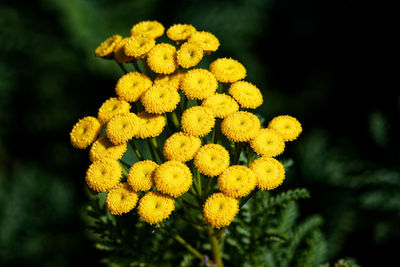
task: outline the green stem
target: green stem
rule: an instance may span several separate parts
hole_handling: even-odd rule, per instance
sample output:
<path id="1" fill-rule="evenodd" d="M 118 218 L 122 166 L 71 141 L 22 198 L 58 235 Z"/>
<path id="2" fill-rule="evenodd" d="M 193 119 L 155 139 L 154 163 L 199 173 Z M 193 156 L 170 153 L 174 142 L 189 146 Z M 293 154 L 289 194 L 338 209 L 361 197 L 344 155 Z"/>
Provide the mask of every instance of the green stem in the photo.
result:
<path id="1" fill-rule="evenodd" d="M 242 200 L 239 206 L 239 209 L 244 206 L 247 202 L 249 200 L 254 196 L 255 196 L 255 194 L 260 190 L 257 188 L 255 189 Z"/>
<path id="2" fill-rule="evenodd" d="M 214 178 L 208 177 L 207 179 L 206 190 L 205 190 L 203 195 L 202 196 L 202 200 L 204 201 L 207 196 L 209 191 L 211 187 L 212 181 L 210 181 Z"/>
<path id="3" fill-rule="evenodd" d="M 233 163 L 233 165 L 237 165 L 239 162 L 241 151 L 242 151 L 243 143 L 235 143 L 235 153 Z"/>
<path id="4" fill-rule="evenodd" d="M 119 162 L 119 163 L 121 167 L 123 175 L 126 175 L 124 176 L 128 177 L 128 173 L 125 168 L 123 163 L 120 161 Z"/>
<path id="5" fill-rule="evenodd" d="M 115 61 L 119 66 L 124 73 L 127 74 L 128 72 L 123 64 L 117 61 Z"/>
<path id="6" fill-rule="evenodd" d="M 213 256 L 215 261 L 217 265 L 217 267 L 223 267 L 222 255 L 217 238 L 216 237 L 214 234 L 214 232 L 211 227 L 208 226 L 208 235 L 210 244 L 211 244 Z"/>
<path id="7" fill-rule="evenodd" d="M 180 129 L 179 120 L 175 111 L 174 111 L 170 113 L 171 117 L 171 119 L 173 123 L 177 130 L 179 130 Z"/>
<path id="8" fill-rule="evenodd" d="M 149 139 L 146 139 L 146 144 L 147 142 L 151 155 L 151 156 L 154 162 L 158 162 L 159 163 L 157 159 L 156 152 L 155 154 L 155 149 L 151 143 Z"/>
<path id="9" fill-rule="evenodd" d="M 165 158 L 163 153 L 160 149 L 158 145 L 157 141 L 154 136 L 153 138 L 150 139 L 150 141 L 152 145 L 157 153 L 161 162 L 165 162 Z"/>
<path id="10" fill-rule="evenodd" d="M 137 60 L 133 60 L 132 63 L 134 67 L 134 68 L 137 72 L 141 72 L 141 71 L 137 62 Z"/>
<path id="11" fill-rule="evenodd" d="M 148 77 L 152 79 L 151 80 L 155 81 L 154 80 L 154 77 L 152 72 L 148 65 L 147 64 L 144 59 L 141 59 L 141 61 L 145 69 L 145 71 Z"/>
<path id="12" fill-rule="evenodd" d="M 144 157 L 143 157 L 138 149 L 135 144 L 133 140 L 132 139 L 129 143 L 131 146 L 136 155 L 140 161 L 143 161 L 144 159 Z"/>

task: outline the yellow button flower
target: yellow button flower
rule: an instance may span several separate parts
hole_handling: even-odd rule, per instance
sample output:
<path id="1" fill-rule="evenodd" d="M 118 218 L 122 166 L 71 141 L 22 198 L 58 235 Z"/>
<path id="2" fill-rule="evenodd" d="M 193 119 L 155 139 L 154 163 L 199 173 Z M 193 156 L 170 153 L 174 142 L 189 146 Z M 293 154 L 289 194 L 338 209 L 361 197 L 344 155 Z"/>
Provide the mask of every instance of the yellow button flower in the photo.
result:
<path id="1" fill-rule="evenodd" d="M 106 131 L 108 139 L 114 144 L 117 145 L 125 143 L 134 137 L 138 132 L 141 125 L 141 121 L 135 114 L 131 113 L 125 113 L 127 114 L 122 114 L 114 116 L 108 123 L 106 127 Z"/>
<path id="2" fill-rule="evenodd" d="M 112 159 L 108 158 L 103 158 L 103 159 L 93 162 L 89 167 L 86 173 L 86 181 L 89 187 L 93 190 L 97 192 L 104 192 L 113 188 L 119 183 L 122 174 L 122 170 L 120 165 L 117 160 Z"/>
<path id="3" fill-rule="evenodd" d="M 165 141 L 164 145 L 163 150 L 165 157 L 169 160 L 174 160 L 184 162 L 191 160 L 201 145 L 201 139 L 198 137 L 190 136 L 181 132 L 178 132 L 173 134 Z"/>
<path id="4" fill-rule="evenodd" d="M 178 91 L 180 86 L 182 75 L 183 77 L 183 73 L 181 70 L 177 70 L 173 73 L 168 75 L 159 75 L 155 78 L 154 83 L 156 85 L 161 85 Z"/>
<path id="5" fill-rule="evenodd" d="M 205 69 L 193 69 L 186 72 L 183 76 L 181 82 L 181 89 L 189 99 L 198 99 L 200 100 L 205 99 L 213 95 L 216 91 L 218 87 L 218 83 L 216 79 L 212 73 Z"/>
<path id="6" fill-rule="evenodd" d="M 204 107 L 200 106 L 194 106 L 184 111 L 181 121 L 183 131 L 189 135 L 201 137 L 206 135 L 211 132 L 212 128 L 213 128 L 215 123 L 215 119 L 213 113 L 208 109 Z"/>
<path id="7" fill-rule="evenodd" d="M 196 30 L 194 26 L 187 24 L 175 24 L 168 28 L 168 29 L 166 32 L 168 38 L 174 41 L 181 42 L 187 40 L 192 33 L 196 32 Z"/>
<path id="8" fill-rule="evenodd" d="M 124 46 L 126 45 L 129 40 L 128 36 L 127 38 L 124 38 L 120 41 L 114 46 L 114 57 L 117 62 L 122 63 L 126 63 L 131 61 L 135 58 L 126 55 L 124 50 Z"/>
<path id="9" fill-rule="evenodd" d="M 137 114 L 137 115 L 141 121 L 141 127 L 139 127 L 138 131 L 134 136 L 137 138 L 143 138 L 141 139 L 155 137 L 161 134 L 166 124 L 166 120 L 164 116 L 160 114 L 151 114 L 147 112 L 144 111 Z"/>
<path id="10" fill-rule="evenodd" d="M 213 227 L 218 228 L 224 227 L 229 225 L 234 219 L 239 210 L 239 204 L 237 199 L 227 196 L 222 193 L 214 193 L 206 200 L 203 206 L 203 216 L 205 221 Z"/>
<path id="11" fill-rule="evenodd" d="M 253 171 L 245 166 L 239 165 L 233 165 L 221 173 L 218 178 L 218 184 L 221 190 L 225 195 L 236 198 L 238 197 L 242 197 L 248 194 L 256 185 L 256 177 Z"/>
<path id="12" fill-rule="evenodd" d="M 273 129 L 283 136 L 284 141 L 292 141 L 296 139 L 300 134 L 302 131 L 302 127 L 299 121 L 295 118 L 288 115 L 283 115 L 274 118 L 269 122 L 268 127 L 269 128 Z"/>
<path id="13" fill-rule="evenodd" d="M 88 116 L 81 119 L 74 125 L 72 130 L 70 133 L 70 139 L 72 146 L 76 148 L 83 149 L 87 147 L 92 143 L 95 141 L 101 130 L 101 124 L 97 119 L 97 118 L 90 116 Z"/>
<path id="14" fill-rule="evenodd" d="M 138 213 L 141 218 L 149 224 L 153 224 L 158 223 L 168 218 L 174 209 L 175 209 L 174 200 L 170 197 L 159 192 L 154 191 L 146 193 L 140 200 L 138 207 Z"/>
<path id="15" fill-rule="evenodd" d="M 106 201 L 106 205 L 111 214 L 116 215 L 121 215 L 129 212 L 134 209 L 138 201 L 139 196 L 137 192 L 133 191 L 127 183 L 121 183 L 116 187 L 110 190 L 107 194 Z"/>
<path id="16" fill-rule="evenodd" d="M 239 110 L 239 106 L 237 102 L 231 97 L 225 94 L 215 94 L 210 97 L 206 99 L 202 102 L 202 106 L 207 108 L 211 110 L 213 112 L 214 116 L 220 118 L 224 118 L 229 115 Z"/>
<path id="17" fill-rule="evenodd" d="M 195 44 L 187 42 L 183 44 L 182 44 L 180 48 L 177 53 L 177 60 L 178 64 L 184 68 L 190 68 L 195 66 L 202 60 L 203 56 L 203 51 L 200 47 Z"/>
<path id="18" fill-rule="evenodd" d="M 151 87 L 153 83 L 149 77 L 145 75 L 138 72 L 131 72 L 122 76 L 117 82 L 115 90 L 117 95 L 120 100 L 124 100 L 130 102 L 134 102 L 140 99 L 140 98 L 145 91 Z"/>
<path id="19" fill-rule="evenodd" d="M 148 65 L 155 73 L 164 74 L 170 74 L 174 72 L 178 67 L 177 58 L 176 60 L 177 55 L 176 48 L 170 44 L 164 43 L 159 43 L 150 50 L 147 55 L 147 61 Z"/>
<path id="20" fill-rule="evenodd" d="M 164 26 L 160 23 L 156 21 L 143 21 L 134 25 L 131 29 L 131 35 L 134 36 L 138 35 L 140 36 L 144 36 L 155 39 L 156 38 L 162 36 L 164 32 Z"/>
<path id="21" fill-rule="evenodd" d="M 104 158 L 109 158 L 113 159 L 118 160 L 122 158 L 127 149 L 127 147 L 126 143 L 124 143 L 119 145 L 115 145 L 110 142 L 106 136 L 103 136 L 93 143 L 89 152 L 90 159 L 92 162 L 103 159 Z"/>
<path id="22" fill-rule="evenodd" d="M 163 86 L 159 85 L 154 85 L 148 89 L 141 97 L 141 101 L 147 112 L 151 113 L 160 114 L 167 112 L 172 112 L 180 101 L 180 97 L 179 93 L 175 90 L 168 87 Z"/>
<path id="23" fill-rule="evenodd" d="M 155 40 L 152 38 L 141 36 L 131 36 L 123 48 L 124 50 L 125 55 L 136 58 L 136 59 L 145 57 L 148 52 L 155 46 Z"/>
<path id="24" fill-rule="evenodd" d="M 285 177 L 285 170 L 283 165 L 277 160 L 273 158 L 264 157 L 260 157 L 251 163 L 250 168 L 255 174 L 257 181 L 257 187 L 261 190 L 271 190 L 282 184 Z"/>
<path id="25" fill-rule="evenodd" d="M 128 113 L 130 111 L 131 105 L 127 102 L 123 100 L 117 100 L 119 99 L 113 97 L 105 101 L 99 109 L 97 118 L 102 124 L 106 124 L 113 116 L 120 114 Z"/>
<path id="26" fill-rule="evenodd" d="M 200 173 L 211 177 L 218 176 L 222 172 L 229 167 L 230 158 L 229 153 L 224 147 L 218 144 L 207 144 L 200 148 L 195 156 L 194 161 L 194 165 L 196 166 Z"/>
<path id="27" fill-rule="evenodd" d="M 244 66 L 239 62 L 233 59 L 229 58 L 219 58 L 210 64 L 210 71 L 214 74 L 218 81 L 225 83 L 231 83 L 244 79 L 246 76 L 246 70 Z"/>
<path id="28" fill-rule="evenodd" d="M 127 176 L 127 181 L 134 191 L 146 191 L 151 189 L 151 188 L 155 186 L 153 175 L 154 175 L 155 170 L 158 166 L 158 164 L 150 160 L 144 160 L 133 164 L 129 171 L 128 178 Z"/>
<path id="29" fill-rule="evenodd" d="M 159 166 L 156 170 L 154 176 L 155 183 L 158 190 L 173 197 L 178 197 L 187 192 L 192 184 L 192 176 L 191 172 L 187 166 L 183 163 L 178 161 L 167 161 Z"/>
<path id="30" fill-rule="evenodd" d="M 274 130 L 270 129 L 266 129 L 264 128 L 259 131 L 255 138 L 250 141 L 250 144 L 254 151 L 258 154 L 267 157 L 274 157 L 279 155 L 283 153 L 285 146 L 284 140 L 280 134 Z"/>
<path id="31" fill-rule="evenodd" d="M 108 58 L 112 58 L 114 49 L 116 44 L 120 42 L 122 40 L 122 36 L 116 34 L 102 42 L 95 50 L 95 55 L 99 57 Z"/>
<path id="32" fill-rule="evenodd" d="M 214 52 L 217 50 L 220 44 L 218 38 L 210 32 L 200 31 L 201 32 L 196 32 L 192 33 L 188 39 L 188 42 L 196 44 L 198 46 L 203 49 L 203 51 L 207 53 Z"/>
<path id="33" fill-rule="evenodd" d="M 221 126 L 221 132 L 230 140 L 236 142 L 245 142 L 249 141 L 255 137 L 258 133 L 260 128 L 260 120 L 253 114 L 249 112 L 243 111 L 238 111 L 228 116 L 222 121 Z"/>
<path id="34" fill-rule="evenodd" d="M 229 92 L 238 103 L 244 108 L 250 108 L 254 109 L 262 105 L 263 101 L 263 97 L 260 91 L 257 87 L 250 83 L 245 81 L 237 81 L 230 86 Z"/>

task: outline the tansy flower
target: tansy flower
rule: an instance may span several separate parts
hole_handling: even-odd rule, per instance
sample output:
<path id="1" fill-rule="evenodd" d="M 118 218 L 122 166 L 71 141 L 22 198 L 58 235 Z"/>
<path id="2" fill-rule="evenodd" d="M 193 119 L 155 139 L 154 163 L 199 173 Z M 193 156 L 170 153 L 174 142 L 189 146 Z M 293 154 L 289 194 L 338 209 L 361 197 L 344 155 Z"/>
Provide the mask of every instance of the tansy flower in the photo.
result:
<path id="1" fill-rule="evenodd" d="M 140 98 L 145 91 L 152 86 L 153 83 L 149 77 L 145 75 L 138 72 L 131 72 L 122 76 L 118 81 L 115 90 L 117 95 L 119 99 L 124 100 L 130 102 L 134 102 L 140 99 Z"/>
<path id="2" fill-rule="evenodd" d="M 120 114 L 128 113 L 130 111 L 131 105 L 127 102 L 123 100 L 117 100 L 119 99 L 113 97 L 105 101 L 102 105 L 98 111 L 97 119 L 103 124 L 105 124 L 114 116 Z"/>
<path id="3" fill-rule="evenodd" d="M 239 106 L 237 102 L 231 97 L 225 94 L 215 94 L 210 97 L 206 99 L 202 102 L 202 106 L 207 108 L 211 110 L 215 117 L 222 118 L 224 118 L 229 115 L 239 110 Z"/>
<path id="4" fill-rule="evenodd" d="M 233 165 L 228 168 L 221 173 L 218 178 L 218 184 L 221 190 L 224 194 L 228 196 L 237 198 L 238 197 L 242 197 L 248 194 L 256 185 L 256 179 L 255 175 L 252 170 L 244 166 L 240 165 Z"/>
<path id="5" fill-rule="evenodd" d="M 215 119 L 213 113 L 208 109 L 204 107 L 200 106 L 194 106 L 184 111 L 181 121 L 183 131 L 188 134 L 193 136 L 197 136 L 201 137 L 207 135 L 213 128 L 215 123 Z"/>
<path id="6" fill-rule="evenodd" d="M 271 190 L 282 184 L 285 177 L 285 170 L 283 165 L 277 160 L 273 158 L 265 157 L 261 157 L 251 162 L 250 168 L 255 174 L 257 182 L 257 187 L 261 190 Z"/>
<path id="7" fill-rule="evenodd" d="M 239 204 L 237 199 L 227 196 L 222 193 L 214 193 L 206 200 L 203 206 L 203 215 L 205 222 L 216 228 L 220 228 L 229 225 L 234 219 L 239 210 Z"/>
<path id="8" fill-rule="evenodd" d="M 155 170 L 158 166 L 158 164 L 150 160 L 143 160 L 145 161 L 140 161 L 132 165 L 132 166 L 129 171 L 128 178 L 127 176 L 127 181 L 134 191 L 145 191 L 149 190 L 153 187 L 155 186 L 153 175 Z"/>
<path id="9" fill-rule="evenodd" d="M 246 70 L 244 66 L 242 64 L 235 60 L 230 58 L 220 58 L 211 63 L 209 68 L 212 73 L 214 74 L 218 81 L 225 83 L 231 83 L 244 79 L 246 76 Z"/>
<path id="10" fill-rule="evenodd" d="M 260 91 L 257 87 L 250 83 L 245 81 L 237 81 L 230 86 L 229 92 L 238 103 L 244 108 L 250 108 L 254 109 L 262 105 L 263 101 L 263 97 Z"/>
<path id="11" fill-rule="evenodd" d="M 190 37 L 188 38 L 188 42 L 196 44 L 198 46 L 206 52 L 208 53 L 213 52 L 217 50 L 220 44 L 218 39 L 211 33 L 203 31 L 199 31 L 201 32 L 196 32 L 192 33 Z"/>
<path id="12" fill-rule="evenodd" d="M 111 58 L 114 50 L 115 45 L 121 41 L 123 37 L 117 34 L 116 34 L 102 42 L 95 50 L 95 55 L 99 57 L 107 58 Z"/>
<path id="13" fill-rule="evenodd" d="M 164 145 L 163 150 L 165 157 L 169 160 L 174 160 L 184 162 L 191 160 L 201 145 L 201 139 L 198 137 L 190 136 L 181 132 L 178 132 L 173 134 L 165 141 Z"/>
<path id="14" fill-rule="evenodd" d="M 131 139 L 137 134 L 141 125 L 141 121 L 135 114 L 131 113 L 125 113 L 127 114 L 122 114 L 114 116 L 108 123 L 106 127 L 106 131 L 108 139 L 114 144 L 117 145 L 125 143 Z"/>
<path id="15" fill-rule="evenodd" d="M 178 197 L 188 191 L 192 183 L 192 176 L 191 172 L 187 166 L 183 163 L 178 161 L 167 161 L 159 166 L 156 170 L 154 174 L 154 180 L 158 190 L 173 197 Z"/>
<path id="16" fill-rule="evenodd" d="M 138 130 L 138 131 L 134 136 L 137 138 L 148 138 L 155 137 L 161 134 L 166 124 L 166 120 L 164 116 L 159 114 L 151 114 L 147 112 L 144 111 L 137 114 L 137 115 L 141 121 L 141 125 Z"/>
<path id="17" fill-rule="evenodd" d="M 135 58 L 126 55 L 124 50 L 124 46 L 126 45 L 129 40 L 129 38 L 123 38 L 122 40 L 117 43 L 116 44 L 114 47 L 114 57 L 117 62 L 122 63 L 126 63 L 131 61 Z"/>
<path id="18" fill-rule="evenodd" d="M 221 126 L 221 132 L 230 140 L 236 142 L 246 142 L 254 138 L 258 134 L 260 127 L 260 120 L 253 114 L 249 112 L 243 111 L 238 111 L 228 116 L 222 121 Z"/>
<path id="19" fill-rule="evenodd" d="M 198 168 L 199 172 L 205 175 L 213 177 L 213 176 L 217 176 L 223 171 L 229 167 L 229 163 L 230 159 L 229 152 L 222 146 L 218 144 L 208 144 L 201 147 L 197 152 L 194 159 L 194 165 Z"/>
<path id="20" fill-rule="evenodd" d="M 169 74 L 174 72 L 178 68 L 178 64 L 176 59 L 177 53 L 175 47 L 169 44 L 165 43 L 159 43 L 150 50 L 147 55 L 147 61 L 148 65 L 155 73 L 164 74 Z"/>
<path id="21" fill-rule="evenodd" d="M 193 25 L 185 24 L 176 24 L 170 27 L 169 27 L 166 33 L 169 39 L 179 42 L 185 41 L 190 35 L 196 31 L 195 27 L 191 26 Z"/>
<path id="22" fill-rule="evenodd" d="M 113 188 L 119 183 L 121 177 L 122 171 L 121 167 L 117 160 L 108 158 L 103 158 L 103 159 L 93 162 L 89 167 L 86 173 L 86 181 L 89 187 L 93 190 L 97 192 L 104 192 Z"/>
<path id="23" fill-rule="evenodd" d="M 72 130 L 70 133 L 70 139 L 72 146 L 76 148 L 83 149 L 87 147 L 92 143 L 95 141 L 101 130 L 101 124 L 96 118 L 91 116 L 88 116 L 81 119 L 74 125 Z"/>
<path id="24" fill-rule="evenodd" d="M 138 207 L 138 213 L 141 218 L 149 224 L 153 224 L 158 223 L 169 217 L 169 216 L 175 208 L 174 201 L 172 198 L 159 192 L 153 191 L 147 193 L 140 199 Z"/>
<path id="25" fill-rule="evenodd" d="M 250 144 L 254 151 L 258 154 L 267 157 L 274 157 L 279 155 L 283 153 L 285 146 L 284 140 L 280 134 L 274 130 L 270 129 L 267 129 L 263 128 L 265 129 L 260 129 L 258 134 L 257 134 L 255 138 L 250 141 Z"/>
<path id="26" fill-rule="evenodd" d="M 164 26 L 160 23 L 156 21 L 143 21 L 134 25 L 131 29 L 131 35 L 134 36 L 138 35 L 143 36 L 149 37 L 154 39 L 163 35 L 164 31 Z"/>
<path id="27" fill-rule="evenodd" d="M 136 58 L 143 58 L 155 45 L 155 40 L 152 38 L 141 36 L 131 36 L 125 45 L 123 49 L 124 49 L 125 55 L 130 56 Z"/>
<path id="28" fill-rule="evenodd" d="M 148 89 L 141 97 L 141 101 L 147 112 L 152 113 L 161 114 L 167 112 L 172 112 L 176 107 L 180 100 L 180 96 L 178 92 L 174 89 L 167 87 L 159 85 L 154 85 Z"/>
<path id="29" fill-rule="evenodd" d="M 93 143 L 89 152 L 90 159 L 92 162 L 103 159 L 104 158 L 109 158 L 117 160 L 121 159 L 127 149 L 127 147 L 126 143 L 124 143 L 119 145 L 115 145 L 110 142 L 106 136 L 103 136 Z"/>
<path id="30" fill-rule="evenodd" d="M 155 78 L 154 83 L 154 84 L 163 86 L 168 87 L 175 90 L 179 90 L 181 80 L 183 73 L 181 70 L 177 70 L 173 73 L 168 75 L 159 75 Z"/>
<path id="31" fill-rule="evenodd" d="M 205 69 L 193 69 L 186 72 L 183 76 L 181 82 L 181 89 L 189 99 L 204 99 L 209 97 L 214 94 L 218 87 L 218 83 L 216 79 L 212 73 Z"/>
<path id="32" fill-rule="evenodd" d="M 177 60 L 178 64 L 184 68 L 188 68 L 196 66 L 202 59 L 203 57 L 203 51 L 200 47 L 193 43 L 185 42 L 187 43 L 182 44 L 180 48 L 177 53 Z"/>
<path id="33" fill-rule="evenodd" d="M 292 141 L 296 139 L 300 134 L 302 132 L 302 128 L 300 122 L 295 118 L 287 115 L 283 115 L 274 118 L 269 122 L 268 127 L 269 128 L 273 129 L 283 136 L 284 141 Z"/>
<path id="34" fill-rule="evenodd" d="M 111 214 L 116 215 L 121 215 L 130 211 L 135 208 L 138 201 L 138 193 L 134 191 L 130 188 L 129 184 L 125 183 L 121 183 L 116 187 L 110 190 L 107 194 L 106 201 L 106 205 Z"/>

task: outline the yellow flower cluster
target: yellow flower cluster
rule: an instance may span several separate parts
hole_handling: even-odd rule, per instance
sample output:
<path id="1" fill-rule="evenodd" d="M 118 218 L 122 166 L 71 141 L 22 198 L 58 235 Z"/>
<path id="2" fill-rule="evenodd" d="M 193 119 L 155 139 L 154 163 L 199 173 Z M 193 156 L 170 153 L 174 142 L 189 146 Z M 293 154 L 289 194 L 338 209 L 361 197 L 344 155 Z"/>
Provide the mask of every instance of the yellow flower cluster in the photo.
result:
<path id="1" fill-rule="evenodd" d="M 249 111 L 262 105 L 264 101 L 261 91 L 256 85 L 244 80 L 247 72 L 243 64 L 233 58 L 219 58 L 211 62 L 208 69 L 196 67 L 204 57 L 216 51 L 220 45 L 218 38 L 210 32 L 200 31 L 188 24 L 175 24 L 166 30 L 162 24 L 156 21 L 142 21 L 133 26 L 128 37 L 114 35 L 103 42 L 95 50 L 95 56 L 115 60 L 125 73 L 116 83 L 114 95 L 101 104 L 96 117 L 87 116 L 77 122 L 70 133 L 71 145 L 82 150 L 90 146 L 89 155 L 92 162 L 86 173 L 86 181 L 90 189 L 96 192 L 107 192 L 106 205 L 111 214 L 118 215 L 130 212 L 138 204 L 138 214 L 145 221 L 151 224 L 158 223 L 168 218 L 175 208 L 175 198 L 184 198 L 188 194 L 197 195 L 197 199 L 206 201 L 202 204 L 202 214 L 205 222 L 214 227 L 219 228 L 229 225 L 239 211 L 239 201 L 257 187 L 261 190 L 272 190 L 281 184 L 285 177 L 285 168 L 275 157 L 283 153 L 286 142 L 295 140 L 302 131 L 301 124 L 293 117 L 286 115 L 274 117 L 264 128 L 257 115 Z M 260 156 L 253 161 L 240 162 L 242 150 Z M 146 153 L 141 153 L 135 145 L 145 139 L 149 148 Z M 139 160 L 130 164 L 125 161 L 125 154 L 134 152 Z M 171 42 L 156 42 L 165 33 Z M 127 63 L 132 63 L 133 71 L 126 71 Z M 142 155 L 151 155 L 151 159 L 147 159 Z"/>

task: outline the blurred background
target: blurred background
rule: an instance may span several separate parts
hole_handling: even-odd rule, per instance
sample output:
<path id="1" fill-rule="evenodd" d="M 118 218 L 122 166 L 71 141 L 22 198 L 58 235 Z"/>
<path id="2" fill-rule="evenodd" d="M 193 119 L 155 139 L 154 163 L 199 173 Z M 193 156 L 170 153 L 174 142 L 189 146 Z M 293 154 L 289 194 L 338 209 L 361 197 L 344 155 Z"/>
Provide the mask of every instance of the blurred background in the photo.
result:
<path id="1" fill-rule="evenodd" d="M 167 27 L 177 23 L 191 23 L 198 29 L 213 32 L 221 41 L 220 49 L 209 58 L 232 57 L 243 63 L 249 72 L 246 80 L 257 85 L 263 92 L 265 104 L 256 111 L 268 121 L 276 115 L 289 114 L 301 120 L 304 131 L 299 139 L 288 145 L 284 155 L 294 160 L 285 188 L 306 187 L 311 193 L 311 198 L 300 202 L 301 215 L 320 214 L 324 217 L 323 231 L 328 244 L 328 256 L 331 261 L 350 256 L 363 266 L 388 266 L 399 257 L 394 251 L 400 240 L 400 196 L 399 135 L 400 101 L 394 52 L 399 46 L 394 25 L 396 11 L 390 2 L 382 1 L 369 4 L 363 1 L 269 0 L 245 0 L 223 1 L 199 0 L 181 1 L 143 0 L 134 1 L 86 0 L 43 0 L 26 2 L 0 1 L 0 201 L 3 205 L 0 210 L 0 266 L 46 266 L 97 265 L 102 253 L 96 251 L 87 237 L 82 217 L 86 201 L 84 176 L 89 163 L 87 152 L 74 150 L 69 143 L 69 132 L 80 117 L 95 115 L 101 104 L 114 93 L 114 86 L 121 73 L 116 63 L 94 57 L 94 48 L 112 34 L 128 35 L 132 25 L 143 20 L 158 20 Z"/>

